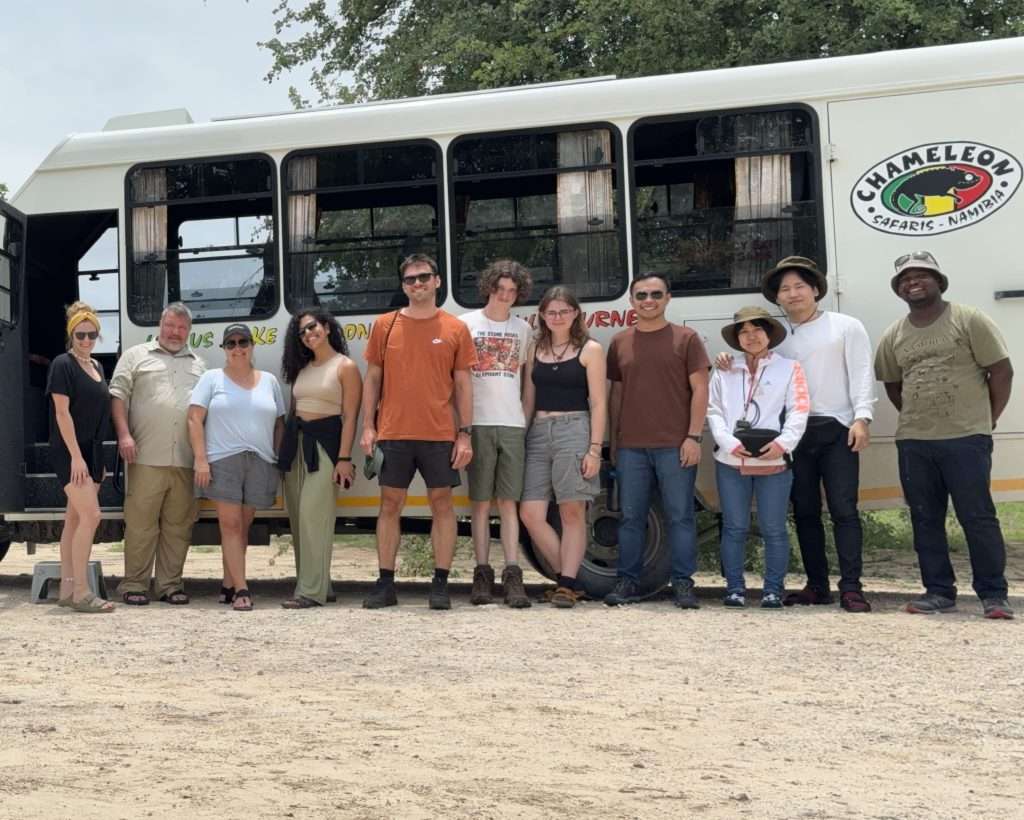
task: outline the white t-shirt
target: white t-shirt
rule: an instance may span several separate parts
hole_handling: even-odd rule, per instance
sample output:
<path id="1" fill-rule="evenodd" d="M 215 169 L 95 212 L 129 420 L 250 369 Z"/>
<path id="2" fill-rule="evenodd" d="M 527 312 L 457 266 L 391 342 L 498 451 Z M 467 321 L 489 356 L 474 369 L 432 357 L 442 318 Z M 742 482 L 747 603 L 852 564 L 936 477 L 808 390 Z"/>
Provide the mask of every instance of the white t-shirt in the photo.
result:
<path id="1" fill-rule="evenodd" d="M 790 329 L 786 338 L 775 350 L 782 356 L 799 361 L 805 373 L 811 400 L 811 416 L 831 416 L 848 428 L 856 418 L 872 420 L 876 395 L 871 344 L 863 324 L 854 317 L 825 310 L 817 319 Z"/>
<path id="2" fill-rule="evenodd" d="M 481 308 L 458 317 L 467 325 L 476 350 L 477 363 L 471 368 L 474 410 L 473 426 L 504 426 L 525 428 L 526 424 L 521 405 L 521 377 L 532 329 L 528 323 L 513 315 L 506 321 L 490 321 Z"/>
<path id="3" fill-rule="evenodd" d="M 274 375 L 260 370 L 259 380 L 253 389 L 248 390 L 238 385 L 225 375 L 223 369 L 206 370 L 192 391 L 190 404 L 206 408 L 205 435 L 207 458 L 211 463 L 236 454 L 254 452 L 271 465 L 276 463 L 273 442 L 274 427 L 277 419 L 287 413 L 280 384 Z"/>

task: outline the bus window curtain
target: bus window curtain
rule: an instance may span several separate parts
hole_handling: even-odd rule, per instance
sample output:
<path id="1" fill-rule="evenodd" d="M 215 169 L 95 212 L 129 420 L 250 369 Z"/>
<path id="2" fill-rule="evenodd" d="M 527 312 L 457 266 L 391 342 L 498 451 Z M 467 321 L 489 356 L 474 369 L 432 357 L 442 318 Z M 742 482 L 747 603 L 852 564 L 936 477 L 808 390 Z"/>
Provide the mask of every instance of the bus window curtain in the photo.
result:
<path id="1" fill-rule="evenodd" d="M 133 261 L 133 281 L 128 291 L 132 294 L 133 312 L 140 322 L 158 322 L 167 300 L 167 243 L 168 219 L 167 206 L 138 204 L 132 210 Z M 166 168 L 143 169 L 133 184 L 134 195 L 139 203 L 165 201 L 167 197 Z"/>
<path id="2" fill-rule="evenodd" d="M 290 302 L 292 309 L 317 306 L 319 302 L 315 290 L 315 278 L 318 256 L 315 252 L 318 223 L 317 214 L 317 198 L 314 194 L 291 194 L 288 200 L 289 262 Z M 317 157 L 294 157 L 288 162 L 289 190 L 310 190 L 316 188 L 317 172 Z"/>
<path id="3" fill-rule="evenodd" d="M 573 286 L 577 296 L 582 298 L 603 294 L 607 276 L 617 271 L 618 259 L 615 237 L 613 173 L 611 169 L 558 173 L 556 197 L 558 242 L 558 281 Z M 611 133 L 605 129 L 559 132 L 557 145 L 559 168 L 611 163 Z"/>

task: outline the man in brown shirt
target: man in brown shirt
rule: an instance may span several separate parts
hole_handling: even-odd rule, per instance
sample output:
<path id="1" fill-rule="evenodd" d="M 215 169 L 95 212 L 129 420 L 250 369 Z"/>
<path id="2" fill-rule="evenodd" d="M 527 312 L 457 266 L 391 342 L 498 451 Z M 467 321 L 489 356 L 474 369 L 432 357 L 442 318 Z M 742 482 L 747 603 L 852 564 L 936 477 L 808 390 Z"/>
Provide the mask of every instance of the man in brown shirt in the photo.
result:
<path id="1" fill-rule="evenodd" d="M 607 355 L 607 374 L 612 383 L 610 401 L 610 453 L 616 468 L 622 517 L 619 530 L 618 582 L 604 600 L 610 606 L 638 601 L 658 591 L 640 586 L 652 483 L 657 480 L 672 559 L 672 585 L 675 606 L 690 609 L 699 607 L 692 587 L 697 555 L 694 492 L 708 398 L 708 358 L 702 341 L 693 330 L 667 321 L 665 314 L 670 297 L 669 283 L 661 276 L 653 275 L 632 281 L 629 298 L 637 316 L 637 325 L 614 336 Z"/>
<path id="2" fill-rule="evenodd" d="M 362 604 L 368 609 L 397 605 L 393 575 L 400 538 L 400 517 L 412 479 L 418 470 L 425 481 L 432 518 L 431 538 L 436 566 L 428 604 L 433 609 L 451 609 L 447 580 L 455 546 L 457 528 L 451 489 L 460 484 L 459 472 L 471 459 L 472 390 L 470 368 L 476 361 L 475 348 L 466 324 L 436 306 L 436 294 L 441 281 L 434 259 L 417 253 L 404 260 L 400 269 L 402 287 L 409 300 L 409 306 L 375 320 L 365 353 L 368 364 L 363 393 L 363 431 L 360 443 L 368 456 L 379 446 L 384 456 L 380 474 L 381 502 L 376 529 L 380 574 L 377 586 Z M 456 434 L 453 404 L 460 425 Z"/>

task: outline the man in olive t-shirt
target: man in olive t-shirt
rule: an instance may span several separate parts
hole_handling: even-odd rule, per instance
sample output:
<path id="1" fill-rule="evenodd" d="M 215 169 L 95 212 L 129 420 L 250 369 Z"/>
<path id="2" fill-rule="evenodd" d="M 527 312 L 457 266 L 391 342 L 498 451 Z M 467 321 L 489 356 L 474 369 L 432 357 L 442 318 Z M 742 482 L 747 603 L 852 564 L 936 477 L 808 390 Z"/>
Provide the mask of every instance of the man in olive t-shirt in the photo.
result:
<path id="1" fill-rule="evenodd" d="M 901 483 L 910 514 L 925 594 L 905 607 L 909 613 L 928 614 L 955 609 L 957 589 L 944 525 L 950 496 L 969 547 L 975 591 L 982 600 L 986 619 L 1012 618 L 1005 576 L 1005 545 L 990 490 L 992 431 L 1011 394 L 1012 369 L 1004 340 L 994 322 L 976 308 L 946 302 L 942 297 L 949 283 L 932 254 L 922 251 L 897 257 L 891 287 L 909 306 L 909 315 L 890 326 L 880 340 L 875 359 L 875 372 L 900 415 L 896 435 Z"/>
<path id="2" fill-rule="evenodd" d="M 629 298 L 637 316 L 637 324 L 612 338 L 607 357 L 607 374 L 612 383 L 610 407 L 610 452 L 617 471 L 622 518 L 619 530 L 618 581 L 604 601 L 611 606 L 638 601 L 657 590 L 643 588 L 640 583 L 652 484 L 656 481 L 660 492 L 672 562 L 672 585 L 675 606 L 688 609 L 698 608 L 692 580 L 697 558 L 694 488 L 708 398 L 709 362 L 702 340 L 692 329 L 668 322 L 664 316 L 670 297 L 668 283 L 661 276 L 653 275 L 632 281 Z"/>

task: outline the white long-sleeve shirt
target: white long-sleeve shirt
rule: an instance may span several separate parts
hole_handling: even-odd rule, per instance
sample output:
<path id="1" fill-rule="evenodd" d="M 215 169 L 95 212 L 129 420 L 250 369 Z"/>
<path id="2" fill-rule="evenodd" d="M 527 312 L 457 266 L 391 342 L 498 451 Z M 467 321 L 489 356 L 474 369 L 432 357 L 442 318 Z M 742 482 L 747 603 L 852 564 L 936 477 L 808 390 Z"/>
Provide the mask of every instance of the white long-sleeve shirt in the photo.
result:
<path id="1" fill-rule="evenodd" d="M 777 466 L 785 463 L 785 459 L 745 459 L 732 453 L 742 444 L 733 434 L 736 422 L 744 417 L 744 406 L 754 384 L 753 395 L 745 417 L 752 427 L 781 431 L 776 440 L 788 454 L 796 447 L 804 433 L 811 404 L 806 378 L 799 362 L 771 352 L 759 361 L 757 375 L 751 374 L 742 355 L 735 355 L 733 365 L 728 371 L 715 368 L 710 382 L 707 421 L 718 448 L 713 455 L 718 462 L 734 466 Z M 784 423 L 780 423 L 784 408 L 785 412 Z"/>
<path id="2" fill-rule="evenodd" d="M 811 416 L 831 416 L 848 428 L 855 419 L 873 419 L 873 404 L 877 401 L 871 344 L 863 324 L 854 317 L 825 310 L 819 318 L 791 329 L 784 340 L 775 350 L 782 356 L 799 361 L 804 369 L 811 398 Z"/>

